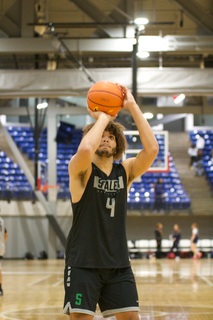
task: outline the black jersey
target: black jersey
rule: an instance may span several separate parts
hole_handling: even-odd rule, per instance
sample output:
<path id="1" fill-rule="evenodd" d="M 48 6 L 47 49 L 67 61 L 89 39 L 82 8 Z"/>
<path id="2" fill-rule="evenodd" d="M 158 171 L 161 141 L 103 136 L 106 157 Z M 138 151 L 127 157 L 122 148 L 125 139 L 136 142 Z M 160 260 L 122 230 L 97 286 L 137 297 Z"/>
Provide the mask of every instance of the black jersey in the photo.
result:
<path id="1" fill-rule="evenodd" d="M 73 213 L 73 223 L 67 240 L 66 257 L 66 265 L 76 267 L 99 268 L 120 268 L 129 266 L 129 262 L 126 233 L 127 192 L 127 182 L 125 168 L 120 164 L 114 163 L 113 168 L 109 176 L 99 169 L 96 165 L 92 163 L 92 172 L 84 192 L 80 201 L 76 203 L 72 203 Z"/>

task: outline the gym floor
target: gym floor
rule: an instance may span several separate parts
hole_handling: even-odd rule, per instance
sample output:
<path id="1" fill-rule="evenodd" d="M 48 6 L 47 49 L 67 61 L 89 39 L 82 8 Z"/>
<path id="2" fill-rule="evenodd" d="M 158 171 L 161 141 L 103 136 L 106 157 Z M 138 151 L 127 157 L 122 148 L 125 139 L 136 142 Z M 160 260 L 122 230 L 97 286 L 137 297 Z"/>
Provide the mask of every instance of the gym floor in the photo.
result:
<path id="1" fill-rule="evenodd" d="M 174 260 L 162 259 L 156 260 L 140 259 L 132 260 L 132 265 L 135 275 L 138 287 L 140 306 L 140 314 L 141 320 L 212 320 L 213 318 L 213 259 L 204 258 L 199 260 L 186 259 Z M 63 299 L 64 295 L 63 286 L 63 278 L 64 260 L 4 260 L 2 265 L 3 273 L 3 286 L 4 294 L 0 299 L 0 320 L 6 319 L 11 320 L 68 320 L 69 316 L 63 315 Z M 95 319 L 99 320 L 103 319 L 98 309 Z M 110 320 L 116 319 L 112 317 Z"/>

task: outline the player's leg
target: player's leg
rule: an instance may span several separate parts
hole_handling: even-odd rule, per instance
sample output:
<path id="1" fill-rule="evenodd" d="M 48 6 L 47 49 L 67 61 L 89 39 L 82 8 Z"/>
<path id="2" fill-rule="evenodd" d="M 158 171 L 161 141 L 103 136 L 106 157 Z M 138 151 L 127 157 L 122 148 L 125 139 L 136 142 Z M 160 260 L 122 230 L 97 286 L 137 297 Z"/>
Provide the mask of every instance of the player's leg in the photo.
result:
<path id="1" fill-rule="evenodd" d="M 138 320 L 140 319 L 139 316 L 138 312 L 125 312 L 121 313 L 117 313 L 115 316 L 117 320 Z"/>
<path id="2" fill-rule="evenodd" d="M 135 279 L 132 270 L 130 266 L 126 268 L 114 269 L 108 270 L 108 274 L 104 276 L 105 281 L 101 293 L 99 302 L 99 306 L 102 313 L 104 317 L 110 317 L 114 316 L 120 320 L 129 320 L 127 319 L 135 320 L 139 320 L 139 309 L 138 296 Z"/>
<path id="3" fill-rule="evenodd" d="M 94 317 L 89 315 L 87 315 L 80 313 L 72 313 L 74 314 L 70 314 L 70 320 L 90 320 L 94 319 Z"/>
<path id="4" fill-rule="evenodd" d="M 101 286 L 98 273 L 96 269 L 65 267 L 64 276 L 64 286 L 65 290 L 64 307 L 64 313 L 70 315 L 71 320 L 78 320 L 82 319 L 85 320 L 89 320 L 93 319 L 96 310 L 96 306 L 98 302 L 100 293 L 100 286 Z"/>
<path id="5" fill-rule="evenodd" d="M 193 255 L 194 260 L 197 256 L 197 244 L 193 242 L 191 244 L 191 250 L 193 254 Z"/>

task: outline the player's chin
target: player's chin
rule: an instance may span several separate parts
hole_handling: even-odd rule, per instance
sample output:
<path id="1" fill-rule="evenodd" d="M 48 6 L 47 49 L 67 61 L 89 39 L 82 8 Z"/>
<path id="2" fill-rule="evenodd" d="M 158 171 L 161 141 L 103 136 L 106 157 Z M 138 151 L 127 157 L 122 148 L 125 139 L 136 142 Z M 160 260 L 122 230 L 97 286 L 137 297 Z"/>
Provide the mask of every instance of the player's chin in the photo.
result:
<path id="1" fill-rule="evenodd" d="M 96 152 L 97 155 L 101 157 L 105 157 L 109 158 L 114 155 L 111 153 L 113 152 L 109 152 L 109 150 L 103 149 L 98 149 Z"/>

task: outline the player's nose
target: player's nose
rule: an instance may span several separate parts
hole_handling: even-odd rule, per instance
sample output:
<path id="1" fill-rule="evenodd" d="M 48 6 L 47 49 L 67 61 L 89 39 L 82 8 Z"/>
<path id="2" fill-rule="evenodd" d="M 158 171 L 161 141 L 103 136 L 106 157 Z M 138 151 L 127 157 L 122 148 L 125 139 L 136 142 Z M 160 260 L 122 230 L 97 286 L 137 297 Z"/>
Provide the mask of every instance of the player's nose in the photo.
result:
<path id="1" fill-rule="evenodd" d="M 108 141 L 109 139 L 109 137 L 107 136 L 103 136 L 103 141 Z"/>

